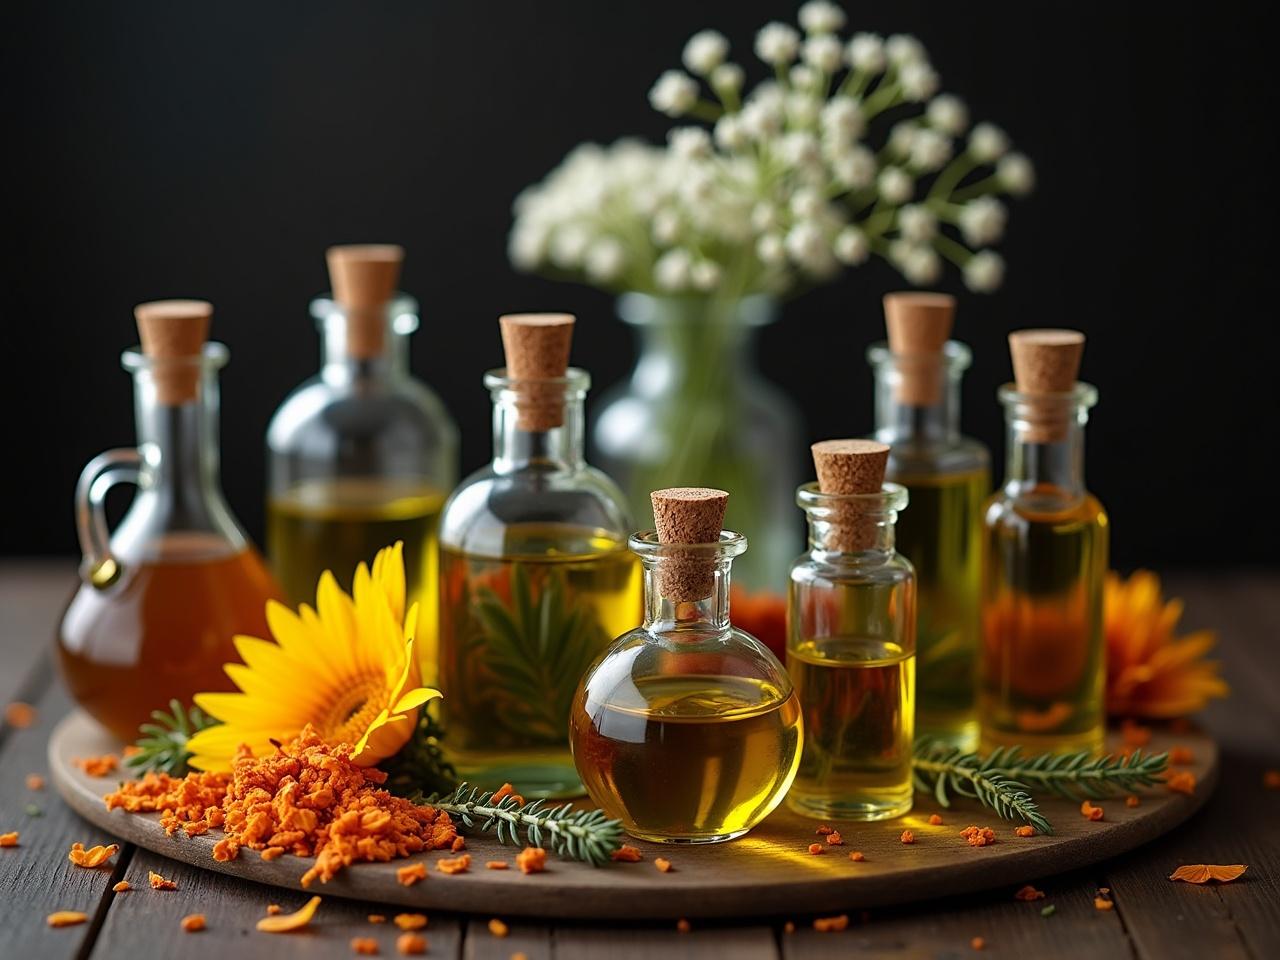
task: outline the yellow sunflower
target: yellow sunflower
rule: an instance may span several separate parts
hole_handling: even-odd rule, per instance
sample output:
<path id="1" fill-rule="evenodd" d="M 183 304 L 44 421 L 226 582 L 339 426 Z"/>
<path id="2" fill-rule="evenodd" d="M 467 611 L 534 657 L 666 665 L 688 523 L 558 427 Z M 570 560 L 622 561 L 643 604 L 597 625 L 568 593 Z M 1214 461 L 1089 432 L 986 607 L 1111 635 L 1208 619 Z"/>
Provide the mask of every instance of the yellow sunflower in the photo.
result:
<path id="1" fill-rule="evenodd" d="M 328 743 L 353 745 L 355 763 L 369 767 L 395 754 L 413 734 L 422 705 L 442 695 L 438 690 L 422 686 L 414 644 L 417 604 L 405 614 L 406 590 L 402 543 L 379 551 L 371 571 L 363 562 L 357 567 L 351 597 L 341 590 L 331 572 L 326 571 L 318 583 L 316 609 L 303 604 L 296 613 L 274 600 L 267 605 L 267 621 L 275 641 L 243 636 L 234 639 L 243 663 L 226 664 L 225 671 L 241 693 L 201 693 L 193 699 L 204 712 L 221 722 L 195 734 L 189 742 L 192 766 L 204 770 L 228 770 L 237 747 L 246 743 L 258 756 L 272 749 L 270 740 L 286 741 L 296 736 L 309 722 Z"/>
<path id="2" fill-rule="evenodd" d="M 1137 571 L 1126 581 L 1113 571 L 1107 575 L 1105 586 L 1105 629 L 1107 652 L 1107 710 L 1110 715 L 1167 719 L 1185 716 L 1203 708 L 1211 698 L 1226 696 L 1230 689 L 1218 674 L 1219 663 L 1202 659 L 1217 640 L 1213 632 L 1205 629 L 1179 638 L 1174 635 L 1184 607 L 1179 599 L 1164 601 L 1159 578 L 1149 571 Z"/>

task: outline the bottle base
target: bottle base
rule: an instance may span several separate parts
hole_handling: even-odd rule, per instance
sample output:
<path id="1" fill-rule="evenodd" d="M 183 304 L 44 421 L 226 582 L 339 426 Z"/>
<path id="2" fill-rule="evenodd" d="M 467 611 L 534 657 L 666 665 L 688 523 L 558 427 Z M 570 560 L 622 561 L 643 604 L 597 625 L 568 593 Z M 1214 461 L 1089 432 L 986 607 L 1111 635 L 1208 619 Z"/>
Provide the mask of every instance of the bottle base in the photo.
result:
<path id="1" fill-rule="evenodd" d="M 728 832 L 704 835 L 682 836 L 675 836 L 656 834 L 651 834 L 629 826 L 625 829 L 629 836 L 650 842 L 661 843 L 673 845 L 698 845 L 719 843 L 739 838 L 749 832 L 750 827 Z"/>
<path id="2" fill-rule="evenodd" d="M 794 791 L 787 798 L 787 807 L 796 813 L 813 819 L 866 822 L 896 818 L 909 813 L 913 805 L 913 795 L 910 791 L 901 796 L 867 799 L 796 795 Z"/>

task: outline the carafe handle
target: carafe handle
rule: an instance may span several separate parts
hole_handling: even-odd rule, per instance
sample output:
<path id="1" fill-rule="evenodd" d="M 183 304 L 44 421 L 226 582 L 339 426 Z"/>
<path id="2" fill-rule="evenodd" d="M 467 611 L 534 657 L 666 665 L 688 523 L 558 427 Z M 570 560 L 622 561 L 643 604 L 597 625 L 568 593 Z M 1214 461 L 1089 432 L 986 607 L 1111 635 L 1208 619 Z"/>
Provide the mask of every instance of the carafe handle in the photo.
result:
<path id="1" fill-rule="evenodd" d="M 105 511 L 105 502 L 108 491 L 119 483 L 138 484 L 142 459 L 138 451 L 129 447 L 105 452 L 94 458 L 82 471 L 76 489 L 76 522 L 82 557 L 80 575 L 85 582 L 98 589 L 105 589 L 118 581 L 123 571 L 120 561 L 111 554 L 108 526 Z"/>

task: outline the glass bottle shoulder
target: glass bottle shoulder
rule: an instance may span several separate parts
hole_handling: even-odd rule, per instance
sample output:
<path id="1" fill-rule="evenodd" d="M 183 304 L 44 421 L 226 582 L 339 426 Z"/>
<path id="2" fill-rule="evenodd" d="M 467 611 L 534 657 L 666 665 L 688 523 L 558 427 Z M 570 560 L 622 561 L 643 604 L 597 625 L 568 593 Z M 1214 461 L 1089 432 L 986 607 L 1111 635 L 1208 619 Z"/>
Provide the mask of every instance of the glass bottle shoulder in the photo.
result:
<path id="1" fill-rule="evenodd" d="M 950 476 L 965 474 L 989 474 L 991 457 L 988 448 L 978 440 L 963 435 L 949 440 L 914 438 L 902 440 L 887 440 L 890 450 L 885 479 L 908 484 L 914 479 L 943 475 Z"/>
<path id="2" fill-rule="evenodd" d="M 1086 527 L 1107 528 L 1109 521 L 1105 509 L 1094 495 L 1087 492 L 1082 496 L 1068 494 L 1050 485 L 1041 485 L 1027 490 L 1016 490 L 1006 487 L 999 489 L 988 498 L 983 511 L 984 523 L 988 529 L 1021 530 L 1033 524 L 1052 524 L 1063 527 Z"/>

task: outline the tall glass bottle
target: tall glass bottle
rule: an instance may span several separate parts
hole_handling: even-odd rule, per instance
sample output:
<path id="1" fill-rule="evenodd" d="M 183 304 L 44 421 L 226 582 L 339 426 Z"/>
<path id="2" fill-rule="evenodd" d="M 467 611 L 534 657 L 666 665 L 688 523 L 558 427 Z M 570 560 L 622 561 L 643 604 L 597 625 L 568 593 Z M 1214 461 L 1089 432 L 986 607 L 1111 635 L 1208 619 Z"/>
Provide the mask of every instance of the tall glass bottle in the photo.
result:
<path id="1" fill-rule="evenodd" d="M 799 487 L 796 499 L 808 518 L 810 550 L 792 565 L 788 603 L 787 669 L 794 682 L 804 721 L 804 742 L 799 770 L 788 797 L 788 806 L 804 815 L 835 820 L 877 820 L 903 815 L 912 807 L 913 787 L 911 764 L 916 702 L 916 582 L 911 562 L 895 551 L 894 526 L 909 497 L 901 485 L 882 482 L 890 448 L 874 441 L 838 440 L 813 445 L 820 481 Z"/>
<path id="2" fill-rule="evenodd" d="M 500 319 L 508 366 L 484 375 L 494 403 L 494 455 L 492 463 L 465 480 L 445 504 L 441 522 L 440 634 L 439 666 L 449 754 L 461 777 L 488 789 L 513 782 L 524 796 L 573 796 L 583 792 L 568 748 L 568 723 L 574 690 L 585 669 L 616 635 L 635 623 L 640 613 L 641 587 L 638 564 L 625 546 L 631 523 L 620 491 L 610 479 L 585 463 L 583 455 L 583 401 L 590 382 L 586 372 L 567 366 L 574 317 L 566 315 L 513 315 Z"/>
<path id="3" fill-rule="evenodd" d="M 1021 744 L 1029 751 L 1101 751 L 1105 729 L 1105 650 L 1102 623 L 1103 585 L 1108 559 L 1108 519 L 1097 499 L 1086 490 L 1084 478 L 1084 425 L 1098 394 L 1091 385 L 1075 382 L 1085 338 L 1075 331 L 1029 330 L 1010 334 L 1016 382 L 999 389 L 1008 424 L 1006 480 L 985 506 L 982 598 L 983 652 L 980 661 L 980 716 L 983 747 Z"/>
<path id="4" fill-rule="evenodd" d="M 584 676 L 574 701 L 571 738 L 577 768 L 592 800 L 611 817 L 619 818 L 630 835 L 657 842 L 708 843 L 740 837 L 777 807 L 793 780 L 800 752 L 801 720 L 795 690 L 781 663 L 758 640 L 730 623 L 730 563 L 747 549 L 745 537 L 721 529 L 728 494 L 708 488 L 673 488 L 651 494 L 658 531 L 634 535 L 629 542 L 644 564 L 645 604 L 643 624 L 622 634 Z"/>
<path id="5" fill-rule="evenodd" d="M 139 305 L 135 311 L 143 346 L 123 353 L 122 364 L 134 377 L 138 448 L 104 452 L 84 469 L 77 490 L 77 524 L 82 552 L 81 584 L 62 618 L 57 635 L 58 664 L 73 698 L 115 735 L 131 743 L 153 709 L 164 708 L 173 697 L 189 706 L 195 693 L 233 689 L 222 665 L 239 659 L 232 639 L 239 634 L 267 636 L 266 603 L 280 594 L 277 586 L 228 507 L 219 485 L 217 371 L 228 362 L 228 350 L 220 343 L 204 343 L 213 307 L 201 301 L 161 301 Z M 137 495 L 116 530 L 108 534 L 104 505 L 108 489 L 120 483 L 137 484 Z"/>
<path id="6" fill-rule="evenodd" d="M 445 497 L 457 478 L 458 431 L 434 391 L 409 374 L 408 338 L 418 327 L 417 302 L 395 290 L 404 251 L 398 246 L 333 246 L 327 255 L 334 296 L 314 300 L 310 306 L 322 336 L 323 353 L 320 373 L 295 389 L 275 412 L 267 432 L 268 459 L 267 544 L 270 559 L 291 604 L 314 603 L 318 578 L 330 569 L 346 591 L 358 562 L 370 563 L 380 547 L 402 540 L 410 602 L 420 602 L 418 645 L 426 678 L 434 677 L 438 519 Z"/>
<path id="7" fill-rule="evenodd" d="M 955 310 L 954 297 L 935 293 L 895 293 L 884 296 L 888 342 L 871 346 L 867 356 L 875 372 L 876 439 L 891 447 L 885 478 L 908 488 L 912 508 L 897 519 L 896 549 L 911 560 L 916 572 L 918 595 L 918 658 L 916 728 L 918 736 L 939 738 L 970 751 L 978 740 L 976 693 L 980 628 L 979 595 L 981 572 L 982 505 L 991 488 L 988 450 L 983 444 L 960 433 L 960 381 L 972 358 L 966 345 L 949 339 Z"/>

